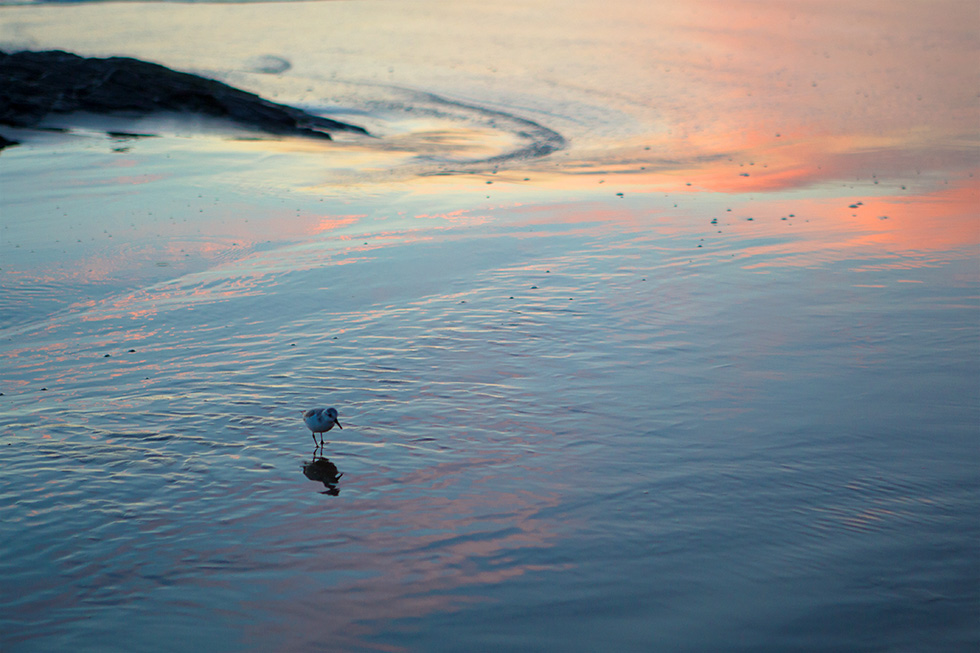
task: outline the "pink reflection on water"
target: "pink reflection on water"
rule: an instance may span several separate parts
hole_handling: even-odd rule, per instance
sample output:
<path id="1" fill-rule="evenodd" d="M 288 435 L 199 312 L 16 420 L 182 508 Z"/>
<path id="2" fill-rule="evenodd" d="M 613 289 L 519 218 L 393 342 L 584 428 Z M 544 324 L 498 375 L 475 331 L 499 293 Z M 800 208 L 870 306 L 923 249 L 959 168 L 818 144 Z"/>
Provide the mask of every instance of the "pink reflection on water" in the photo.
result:
<path id="1" fill-rule="evenodd" d="M 316 511 L 311 518 L 330 527 L 334 543 L 311 547 L 306 519 L 280 530 L 279 547 L 306 552 L 302 558 L 289 558 L 288 570 L 268 588 L 268 603 L 248 604 L 248 610 L 276 614 L 276 620 L 262 624 L 262 639 L 268 638 L 270 625 L 281 642 L 276 648 L 285 651 L 308 650 L 311 643 L 329 641 L 337 650 L 363 647 L 379 624 L 457 610 L 481 601 L 479 588 L 502 583 L 538 570 L 561 568 L 561 563 L 542 564 L 521 561 L 523 551 L 551 546 L 557 535 L 550 524 L 538 516 L 541 510 L 560 505 L 560 495 L 522 492 L 519 481 L 506 472 L 496 477 L 485 474 L 485 469 L 509 470 L 527 468 L 528 458 L 516 455 L 476 455 L 465 460 L 425 466 L 392 479 L 380 473 L 363 474 L 357 489 L 372 493 L 358 500 L 358 509 L 352 512 L 336 502 Z M 323 572 L 336 579 L 311 593 L 309 582 L 297 583 L 297 570 L 303 571 L 301 578 L 314 579 Z M 545 474 L 544 470 L 530 468 L 528 473 Z M 372 645 L 370 649 L 402 650 Z"/>
<path id="2" fill-rule="evenodd" d="M 804 187 L 826 181 L 889 176 L 913 179 L 919 171 L 961 171 L 975 164 L 977 55 L 980 43 L 975 6 L 968 2 L 900 3 L 871 0 L 865 2 L 756 0 L 748 3 L 696 0 L 690 2 L 626 3 L 582 3 L 569 11 L 598 34 L 619 33 L 618 45 L 602 50 L 601 66 L 590 61 L 583 69 L 616 81 L 618 70 L 629 70 L 634 83 L 617 88 L 637 107 L 653 107 L 663 125 L 658 134 L 652 130 L 643 143 L 623 142 L 618 153 L 620 162 L 604 168 L 625 183 L 669 183 L 657 174 L 705 189 L 726 192 L 756 192 Z M 575 162 L 580 173 L 596 174 L 597 165 L 586 158 Z"/>
<path id="3" fill-rule="evenodd" d="M 941 266 L 951 260 L 973 256 L 980 241 L 980 229 L 975 218 L 976 207 L 980 205 L 980 185 L 971 177 L 957 185 L 933 192 L 920 194 L 871 196 L 861 195 L 857 198 L 805 198 L 749 207 L 755 215 L 766 214 L 772 226 L 758 228 L 768 233 L 800 228 L 802 237 L 767 245 L 745 245 L 741 255 L 762 259 L 745 266 L 749 268 L 814 265 L 829 261 L 870 258 L 871 262 L 862 262 L 858 269 L 863 270 Z M 739 234 L 747 234 L 752 228 L 740 225 Z"/>
<path id="4" fill-rule="evenodd" d="M 312 229 L 312 233 L 321 233 L 338 229 L 355 224 L 366 216 L 364 215 L 353 215 L 349 216 L 322 216 L 317 223 Z"/>
<path id="5" fill-rule="evenodd" d="M 697 187 L 684 185 L 683 195 L 663 195 L 664 187 L 636 188 L 643 200 L 615 207 L 608 203 L 544 204 L 512 207 L 506 217 L 522 229 L 514 235 L 520 238 L 549 237 L 557 226 L 574 225 L 574 229 L 561 229 L 561 234 L 599 237 L 625 230 L 649 241 L 651 247 L 673 252 L 680 246 L 687 257 L 693 236 L 699 236 L 704 243 L 697 253 L 702 257 L 716 253 L 747 260 L 748 268 L 797 267 L 858 258 L 872 259 L 862 269 L 937 265 L 974 254 L 980 242 L 980 226 L 975 217 L 980 201 L 980 170 L 947 182 L 934 181 L 915 191 L 893 181 L 882 185 L 866 183 L 857 187 L 821 186 L 808 195 L 733 193 L 724 197 L 698 191 Z M 635 243 L 602 243 L 610 254 L 619 246 L 633 247 Z M 757 238 L 770 239 L 764 244 L 754 244 Z"/>

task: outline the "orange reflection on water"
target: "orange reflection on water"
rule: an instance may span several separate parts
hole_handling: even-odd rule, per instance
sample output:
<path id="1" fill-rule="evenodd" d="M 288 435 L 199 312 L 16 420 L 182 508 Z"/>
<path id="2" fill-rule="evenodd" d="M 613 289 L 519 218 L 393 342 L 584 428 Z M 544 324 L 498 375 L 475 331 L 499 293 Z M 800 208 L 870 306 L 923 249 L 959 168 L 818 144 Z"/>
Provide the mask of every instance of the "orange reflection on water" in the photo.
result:
<path id="1" fill-rule="evenodd" d="M 980 225 L 976 218 L 980 200 L 980 168 L 974 173 L 963 173 L 949 180 L 921 179 L 912 187 L 891 180 L 880 183 L 820 184 L 805 192 L 730 192 L 723 195 L 706 191 L 688 175 L 657 185 L 650 183 L 652 175 L 637 176 L 635 188 L 619 185 L 620 178 L 606 177 L 610 187 L 605 201 L 578 201 L 542 203 L 517 202 L 455 214 L 452 220 L 466 224 L 468 215 L 479 221 L 512 225 L 511 236 L 521 239 L 549 238 L 558 233 L 567 236 L 603 238 L 602 247 L 611 257 L 619 247 L 635 247 L 635 242 L 602 237 L 626 231 L 650 243 L 648 247 L 666 252 L 678 251 L 688 261 L 692 241 L 704 240 L 697 252 L 699 261 L 711 256 L 733 257 L 752 269 L 813 266 L 835 261 L 860 260 L 861 269 L 913 268 L 943 264 L 975 255 L 980 242 Z M 583 184 L 581 178 L 571 184 L 568 178 L 552 177 L 545 182 L 549 187 L 570 188 Z M 612 198 L 615 188 L 625 188 L 625 198 Z M 718 179 L 732 170 L 719 165 Z M 521 184 L 516 184 L 512 193 L 521 198 Z"/>
<path id="2" fill-rule="evenodd" d="M 312 233 L 321 233 L 338 229 L 355 224 L 360 220 L 367 216 L 363 215 L 352 215 L 350 216 L 322 216 L 317 224 L 312 229 Z"/>
<path id="3" fill-rule="evenodd" d="M 752 209 L 755 215 L 763 214 L 770 225 L 741 226 L 739 233 L 746 236 L 756 229 L 767 235 L 794 230 L 800 237 L 763 245 L 746 244 L 739 255 L 748 259 L 759 258 L 744 267 L 751 268 L 818 265 L 823 262 L 873 257 L 874 262 L 861 262 L 861 270 L 928 267 L 942 265 L 952 260 L 974 256 L 980 241 L 980 227 L 976 220 L 976 207 L 980 205 L 980 185 L 972 178 L 958 185 L 926 194 L 818 198 L 804 198 L 772 203 L 741 205 L 738 210 Z"/>
<path id="4" fill-rule="evenodd" d="M 583 70 L 616 81 L 621 70 L 630 70 L 631 83 L 615 89 L 634 105 L 633 113 L 657 117 L 663 128 L 651 131 L 642 142 L 624 140 L 613 159 L 596 150 L 601 162 L 575 157 L 564 172 L 594 174 L 602 170 L 621 183 L 668 185 L 682 191 L 687 182 L 707 191 L 754 192 L 800 188 L 827 181 L 884 178 L 914 179 L 919 173 L 955 174 L 975 166 L 978 141 L 977 60 L 980 44 L 975 3 L 951 1 L 898 3 L 872 0 L 857 3 L 838 0 L 756 0 L 744 3 L 696 0 L 686 2 L 630 3 L 580 3 L 572 10 L 578 21 L 594 25 L 596 47 L 604 47 L 599 63 L 589 61 Z M 616 45 L 604 43 L 603 33 L 618 33 Z M 597 88 L 605 82 L 586 80 Z"/>
<path id="5" fill-rule="evenodd" d="M 864 135 L 840 136 L 815 134 L 800 140 L 757 134 L 738 154 L 720 160 L 670 171 L 672 176 L 701 190 L 729 193 L 772 192 L 812 187 L 818 184 L 839 181 L 872 183 L 877 180 L 917 182 L 922 168 L 928 171 L 937 169 L 956 176 L 962 175 L 974 161 L 973 150 L 965 146 L 944 146 L 934 150 L 918 134 L 902 138 Z M 634 174 L 626 183 L 648 183 L 651 175 L 641 178 Z"/>

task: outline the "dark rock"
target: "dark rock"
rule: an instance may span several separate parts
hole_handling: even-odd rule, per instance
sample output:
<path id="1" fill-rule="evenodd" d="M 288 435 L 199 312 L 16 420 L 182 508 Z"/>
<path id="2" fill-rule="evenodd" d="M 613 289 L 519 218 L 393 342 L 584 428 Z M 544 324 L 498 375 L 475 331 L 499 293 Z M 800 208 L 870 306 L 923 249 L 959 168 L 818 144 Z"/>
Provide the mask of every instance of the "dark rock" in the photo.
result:
<path id="1" fill-rule="evenodd" d="M 310 114 L 300 109 L 272 102 L 214 80 L 172 70 L 160 65 L 125 57 L 85 58 L 62 51 L 26 52 L 10 53 L 0 52 L 0 124 L 22 128 L 35 126 L 50 114 L 66 114 L 74 112 L 138 116 L 159 112 L 186 112 L 223 119 L 272 134 L 305 136 L 330 139 L 328 130 L 367 133 L 363 128 Z"/>

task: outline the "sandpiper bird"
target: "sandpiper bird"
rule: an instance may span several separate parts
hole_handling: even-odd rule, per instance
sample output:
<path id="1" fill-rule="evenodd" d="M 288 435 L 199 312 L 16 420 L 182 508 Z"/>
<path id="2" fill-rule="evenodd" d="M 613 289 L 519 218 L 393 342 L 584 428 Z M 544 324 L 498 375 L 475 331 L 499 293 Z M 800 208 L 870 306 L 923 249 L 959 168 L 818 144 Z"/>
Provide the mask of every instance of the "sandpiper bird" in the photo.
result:
<path id="1" fill-rule="evenodd" d="M 342 429 L 342 425 L 338 422 L 338 411 L 334 408 L 317 408 L 305 411 L 303 414 L 305 424 L 310 429 L 315 443 L 317 442 L 316 433 L 321 433 L 321 438 L 319 444 L 323 444 L 322 434 L 332 429 L 334 425 Z"/>

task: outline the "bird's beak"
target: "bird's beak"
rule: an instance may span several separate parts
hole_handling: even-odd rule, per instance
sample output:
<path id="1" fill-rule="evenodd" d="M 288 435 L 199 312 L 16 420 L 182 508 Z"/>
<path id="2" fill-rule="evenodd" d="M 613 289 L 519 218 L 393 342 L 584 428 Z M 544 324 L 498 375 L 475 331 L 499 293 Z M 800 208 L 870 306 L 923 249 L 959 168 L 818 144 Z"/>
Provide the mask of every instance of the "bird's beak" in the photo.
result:
<path id="1" fill-rule="evenodd" d="M 343 428 L 338 419 L 335 419 L 335 422 L 337 426 L 341 429 L 343 429 Z"/>

